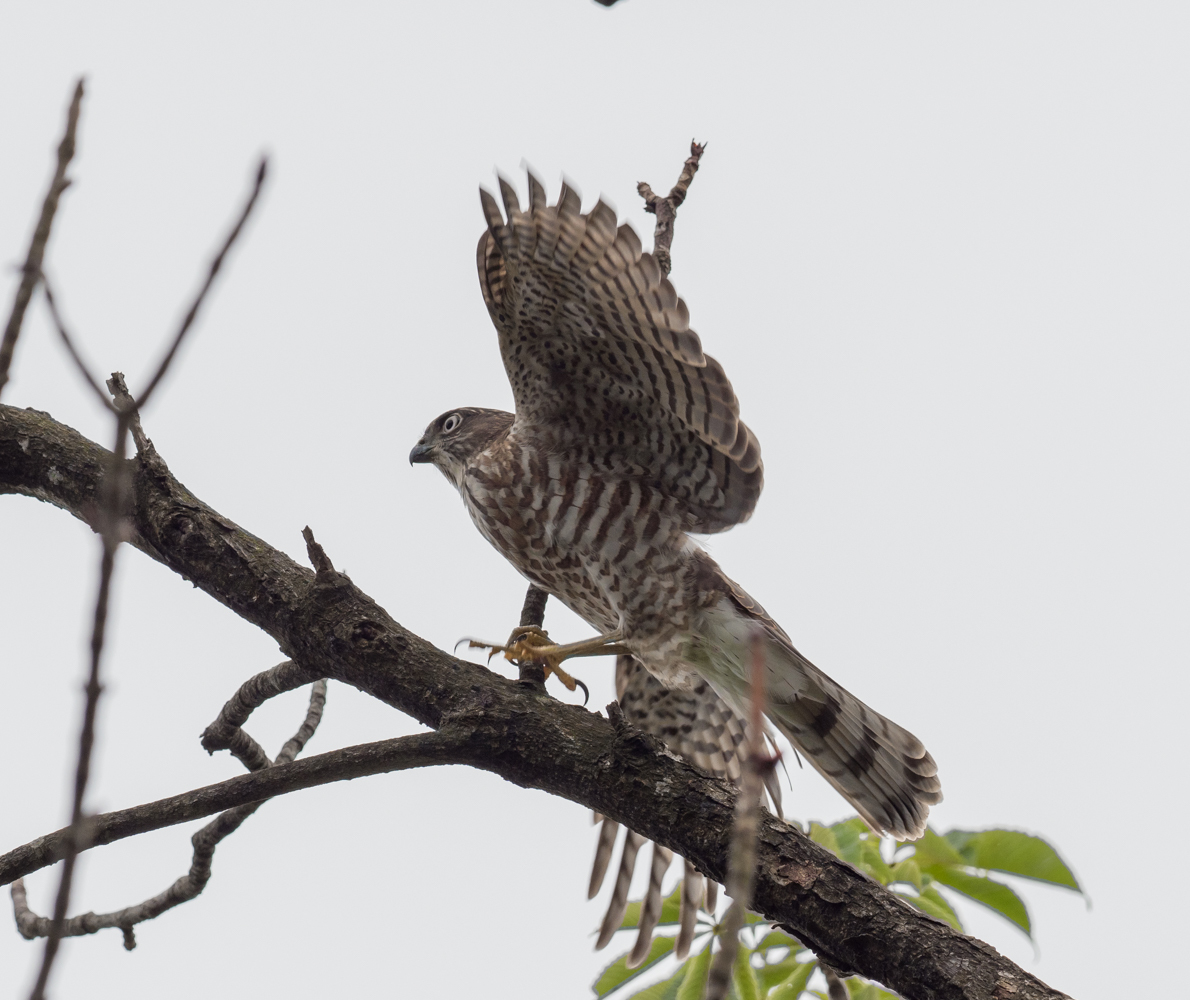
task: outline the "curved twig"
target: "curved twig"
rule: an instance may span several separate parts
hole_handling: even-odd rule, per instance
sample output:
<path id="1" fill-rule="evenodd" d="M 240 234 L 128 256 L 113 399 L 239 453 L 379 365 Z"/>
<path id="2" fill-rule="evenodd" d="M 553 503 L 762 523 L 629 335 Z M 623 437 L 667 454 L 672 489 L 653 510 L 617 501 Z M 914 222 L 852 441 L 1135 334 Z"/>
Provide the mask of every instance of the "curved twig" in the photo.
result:
<path id="1" fill-rule="evenodd" d="M 263 804 L 264 800 L 228 809 L 192 836 L 193 852 L 190 870 L 163 892 L 134 906 L 103 914 L 87 913 L 64 920 L 59 933 L 60 937 L 83 936 L 107 928 L 119 928 L 123 931 L 125 949 L 132 950 L 136 944 L 133 927 L 200 895 L 211 877 L 211 867 L 216 846 L 236 829 Z M 266 766 L 282 765 L 293 760 L 315 732 L 322 716 L 326 694 L 326 680 L 318 680 L 313 685 L 306 717 L 296 733 L 284 746 L 273 763 L 266 762 Z M 18 932 L 28 940 L 49 936 L 53 930 L 53 919 L 36 915 L 28 906 L 23 879 L 19 878 L 12 884 L 11 893 Z"/>

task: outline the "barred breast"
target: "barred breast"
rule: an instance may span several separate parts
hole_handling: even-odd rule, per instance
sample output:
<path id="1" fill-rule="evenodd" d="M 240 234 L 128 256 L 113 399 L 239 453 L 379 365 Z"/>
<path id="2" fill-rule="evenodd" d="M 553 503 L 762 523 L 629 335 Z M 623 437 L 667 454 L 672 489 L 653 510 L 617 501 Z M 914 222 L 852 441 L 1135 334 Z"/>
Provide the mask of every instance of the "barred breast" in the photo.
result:
<path id="1" fill-rule="evenodd" d="M 687 593 L 691 542 L 683 531 L 673 503 L 638 479 L 627 479 L 599 464 L 597 455 L 573 455 L 550 450 L 548 443 L 520 436 L 515 429 L 476 457 L 466 468 L 460 488 L 467 510 L 482 534 L 533 584 L 553 594 L 601 633 L 624 627 L 630 647 L 634 634 L 651 646 L 674 644 L 675 651 L 680 645 L 679 634 L 688 630 L 690 609 Z"/>

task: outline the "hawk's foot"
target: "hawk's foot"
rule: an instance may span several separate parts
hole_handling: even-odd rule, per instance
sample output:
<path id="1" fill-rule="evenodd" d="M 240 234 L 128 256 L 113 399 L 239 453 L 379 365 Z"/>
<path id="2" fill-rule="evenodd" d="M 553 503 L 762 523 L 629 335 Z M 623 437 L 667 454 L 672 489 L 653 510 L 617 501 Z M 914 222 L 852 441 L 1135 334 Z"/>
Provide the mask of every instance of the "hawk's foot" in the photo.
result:
<path id="1" fill-rule="evenodd" d="M 546 678 L 552 673 L 572 692 L 580 685 L 589 697 L 587 686 L 560 667 L 565 659 L 580 656 L 613 655 L 630 652 L 626 648 L 617 644 L 623 633 L 619 630 L 579 642 L 561 645 L 552 643 L 547 633 L 538 626 L 518 626 L 511 634 L 508 642 L 502 645 L 469 639 L 469 648 L 484 648 L 490 650 L 489 659 L 497 653 L 502 652 L 507 660 L 519 664 L 535 663 L 542 665 Z"/>

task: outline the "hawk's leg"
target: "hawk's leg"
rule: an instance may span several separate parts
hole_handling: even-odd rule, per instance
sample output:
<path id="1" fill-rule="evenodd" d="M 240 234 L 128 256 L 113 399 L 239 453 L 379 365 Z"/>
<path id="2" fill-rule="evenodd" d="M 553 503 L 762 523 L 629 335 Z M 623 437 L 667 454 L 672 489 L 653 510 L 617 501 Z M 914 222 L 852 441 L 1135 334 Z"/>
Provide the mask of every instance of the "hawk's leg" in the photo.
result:
<path id="1" fill-rule="evenodd" d="M 552 673 L 557 676 L 569 690 L 573 691 L 579 682 L 560 667 L 561 662 L 572 657 L 610 655 L 631 652 L 625 647 L 618 644 L 623 637 L 623 630 L 619 629 L 579 642 L 561 645 L 552 643 L 544 630 L 534 624 L 516 627 L 507 643 L 502 645 L 474 640 L 469 641 L 469 646 L 489 649 L 492 653 L 503 652 L 507 660 L 514 662 L 537 662 L 543 665 L 547 676 Z"/>

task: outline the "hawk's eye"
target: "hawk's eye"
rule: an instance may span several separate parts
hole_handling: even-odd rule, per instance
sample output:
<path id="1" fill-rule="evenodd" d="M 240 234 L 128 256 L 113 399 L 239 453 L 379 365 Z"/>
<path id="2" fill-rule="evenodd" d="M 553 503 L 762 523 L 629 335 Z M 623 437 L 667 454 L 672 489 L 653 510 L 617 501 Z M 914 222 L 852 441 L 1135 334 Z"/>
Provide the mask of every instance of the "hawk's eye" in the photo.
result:
<path id="1" fill-rule="evenodd" d="M 444 433 L 450 433 L 457 429 L 462 422 L 462 417 L 457 413 L 453 413 L 446 418 L 443 424 L 442 429 Z"/>

